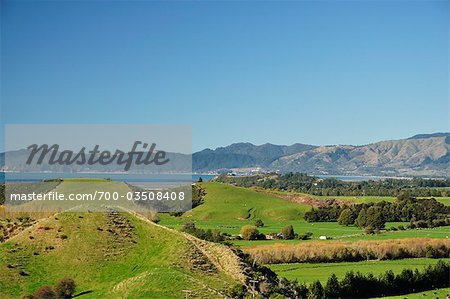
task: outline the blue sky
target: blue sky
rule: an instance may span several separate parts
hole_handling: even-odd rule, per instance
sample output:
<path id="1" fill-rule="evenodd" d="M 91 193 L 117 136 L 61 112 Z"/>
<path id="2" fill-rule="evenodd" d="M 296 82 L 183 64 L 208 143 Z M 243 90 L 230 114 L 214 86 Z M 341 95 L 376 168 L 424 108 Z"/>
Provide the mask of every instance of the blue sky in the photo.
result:
<path id="1" fill-rule="evenodd" d="M 235 142 L 290 144 L 297 142 L 313 144 L 364 144 L 380 140 L 403 138 L 416 134 L 449 130 L 449 1 L 326 1 L 246 2 L 122 1 L 2 1 L 1 39 L 2 69 L 2 123 L 46 123 L 181 124 L 192 125 L 194 150 L 225 145 Z"/>

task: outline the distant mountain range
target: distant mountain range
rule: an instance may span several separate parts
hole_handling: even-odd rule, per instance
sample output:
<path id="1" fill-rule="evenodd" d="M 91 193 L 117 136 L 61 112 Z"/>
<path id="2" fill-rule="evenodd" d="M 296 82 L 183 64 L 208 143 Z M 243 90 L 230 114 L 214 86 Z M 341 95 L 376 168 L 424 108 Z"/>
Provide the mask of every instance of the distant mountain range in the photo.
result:
<path id="1" fill-rule="evenodd" d="M 259 146 L 248 143 L 236 143 L 226 147 L 221 147 L 214 150 L 207 149 L 193 154 L 193 169 L 198 172 L 226 170 L 231 169 L 235 170 L 259 167 L 263 169 L 284 172 L 305 172 L 311 174 L 349 175 L 374 175 L 397 176 L 450 176 L 450 133 L 436 133 L 434 134 L 420 134 L 407 139 L 383 141 L 361 146 L 343 145 L 317 146 L 297 143 L 289 146 L 283 145 L 276 145 L 268 143 Z"/>
<path id="2" fill-rule="evenodd" d="M 223 172 L 232 171 L 248 172 L 256 168 L 266 171 L 295 172 L 303 172 L 316 175 L 367 175 L 402 176 L 450 177 L 450 133 L 436 133 L 434 134 L 420 134 L 406 139 L 383 141 L 361 146 L 345 145 L 316 146 L 298 143 L 291 145 L 276 145 L 268 143 L 261 145 L 254 145 L 250 143 L 237 143 L 224 147 L 220 147 L 214 150 L 207 149 L 194 153 L 192 157 L 192 171 L 197 172 Z M 92 171 L 107 172 L 122 171 L 121 166 L 114 165 L 98 166 L 65 166 L 53 165 L 34 169 L 36 171 Z M 23 162 L 30 153 L 26 150 L 19 150 L 8 153 L 9 158 L 5 170 L 24 171 Z M 190 168 L 191 157 L 187 155 L 168 153 L 168 157 L 173 161 L 170 171 L 183 171 Z M 0 165 L 4 165 L 5 153 L 0 153 Z M 136 170 L 143 172 L 149 171 L 143 166 L 139 166 Z"/>

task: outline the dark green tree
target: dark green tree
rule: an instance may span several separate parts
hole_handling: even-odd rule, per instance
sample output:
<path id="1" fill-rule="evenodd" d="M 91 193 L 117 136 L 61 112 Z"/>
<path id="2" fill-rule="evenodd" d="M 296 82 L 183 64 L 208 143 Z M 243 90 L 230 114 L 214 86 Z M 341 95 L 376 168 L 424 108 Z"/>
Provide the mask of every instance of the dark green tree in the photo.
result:
<path id="1" fill-rule="evenodd" d="M 323 287 L 319 280 L 317 280 L 310 286 L 309 290 L 307 299 L 324 299 L 325 297 L 325 295 Z"/>
<path id="2" fill-rule="evenodd" d="M 353 212 L 352 212 L 350 208 L 347 208 L 342 210 L 338 219 L 338 223 L 341 225 L 347 225 L 345 226 L 352 225 L 355 223 L 355 216 Z"/>
<path id="3" fill-rule="evenodd" d="M 327 298 L 338 298 L 340 295 L 340 285 L 336 275 L 333 273 L 329 278 L 326 285 L 324 291 L 326 299 Z"/>

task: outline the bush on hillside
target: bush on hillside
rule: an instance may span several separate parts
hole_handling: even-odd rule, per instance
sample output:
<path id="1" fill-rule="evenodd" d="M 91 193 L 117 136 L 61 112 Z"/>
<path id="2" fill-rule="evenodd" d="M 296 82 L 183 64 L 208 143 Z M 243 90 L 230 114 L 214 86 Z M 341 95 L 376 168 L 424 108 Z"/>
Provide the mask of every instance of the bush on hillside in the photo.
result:
<path id="1" fill-rule="evenodd" d="M 264 222 L 260 219 L 257 219 L 255 222 L 255 226 L 258 227 L 263 227 L 264 226 Z"/>
<path id="2" fill-rule="evenodd" d="M 64 278 L 59 281 L 55 287 L 55 292 L 57 296 L 57 298 L 62 299 L 72 298 L 72 297 L 75 292 L 76 285 L 74 280 L 70 278 Z"/>
<path id="3" fill-rule="evenodd" d="M 52 287 L 50 286 L 43 286 L 37 290 L 32 294 L 32 298 L 41 299 L 57 299 L 56 294 Z"/>
<path id="4" fill-rule="evenodd" d="M 241 299 L 245 298 L 246 294 L 247 291 L 245 286 L 241 284 L 236 284 L 230 289 L 229 294 L 231 298 Z"/>

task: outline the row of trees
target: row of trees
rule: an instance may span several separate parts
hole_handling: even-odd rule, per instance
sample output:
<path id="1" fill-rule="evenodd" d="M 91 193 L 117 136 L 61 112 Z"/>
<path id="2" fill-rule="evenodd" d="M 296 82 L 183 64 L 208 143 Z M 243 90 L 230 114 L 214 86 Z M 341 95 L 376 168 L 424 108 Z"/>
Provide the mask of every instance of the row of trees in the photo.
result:
<path id="1" fill-rule="evenodd" d="M 240 186 L 247 187 L 251 187 L 255 186 L 267 189 L 277 189 L 287 191 L 293 191 L 307 193 L 315 195 L 332 196 L 398 196 L 403 194 L 407 194 L 418 197 L 433 197 L 450 196 L 450 180 L 428 179 L 415 178 L 413 179 L 392 179 L 357 181 L 344 181 L 331 178 L 322 179 L 302 173 L 288 173 L 283 175 L 275 174 L 231 177 L 223 175 L 219 176 L 216 180 L 221 182 L 234 184 Z"/>
<path id="2" fill-rule="evenodd" d="M 342 225 L 355 225 L 364 229 L 377 230 L 384 228 L 386 222 L 413 222 L 411 223 L 423 222 L 427 223 L 427 227 L 433 227 L 443 225 L 448 225 L 446 219 L 450 217 L 450 207 L 444 205 L 433 198 L 427 199 L 418 199 L 411 197 L 402 197 L 393 202 L 388 202 L 384 201 L 376 203 L 371 203 L 357 204 L 350 206 L 331 205 L 312 209 L 305 213 L 304 219 L 310 222 L 335 221 Z"/>
<path id="3" fill-rule="evenodd" d="M 377 277 L 370 273 L 366 275 L 360 273 L 351 271 L 347 272 L 342 280 L 339 280 L 335 274 L 332 274 L 324 285 L 318 280 L 309 285 L 295 281 L 290 281 L 284 278 L 280 279 L 269 277 L 257 285 L 257 289 L 264 297 L 279 298 L 319 299 L 332 298 L 367 298 L 406 294 L 423 291 L 446 287 L 450 286 L 450 264 L 440 261 L 435 265 L 426 267 L 423 271 L 406 269 L 396 275 L 391 269 Z M 248 294 L 246 286 L 238 285 L 233 288 L 230 293 L 232 298 L 246 298 Z"/>
<path id="4" fill-rule="evenodd" d="M 434 266 L 428 266 L 423 271 L 406 269 L 396 275 L 390 270 L 376 278 L 372 273 L 365 275 L 358 272 L 354 273 L 353 271 L 347 272 L 344 278 L 339 281 L 335 274 L 331 275 L 324 287 L 319 281 L 314 282 L 308 289 L 308 293 L 303 293 L 301 298 L 312 298 L 316 299 L 335 298 L 367 298 L 392 295 L 397 295 L 423 291 L 438 288 L 448 287 L 450 284 L 450 264 L 440 261 Z"/>
<path id="5" fill-rule="evenodd" d="M 212 229 L 207 229 L 197 228 L 194 222 L 188 222 L 183 225 L 181 230 L 184 232 L 188 233 L 195 236 L 200 239 L 213 242 L 222 242 L 225 240 L 226 234 L 221 233 L 220 231 L 215 229 L 211 230 Z"/>

